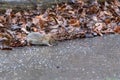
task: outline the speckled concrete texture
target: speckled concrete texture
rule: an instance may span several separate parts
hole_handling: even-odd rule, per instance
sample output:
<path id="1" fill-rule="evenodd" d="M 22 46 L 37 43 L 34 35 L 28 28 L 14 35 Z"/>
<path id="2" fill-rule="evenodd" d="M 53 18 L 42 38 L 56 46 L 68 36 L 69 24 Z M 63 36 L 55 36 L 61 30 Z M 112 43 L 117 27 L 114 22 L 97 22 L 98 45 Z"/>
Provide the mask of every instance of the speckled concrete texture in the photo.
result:
<path id="1" fill-rule="evenodd" d="M 79 39 L 61 42 L 58 42 L 58 45 L 51 47 L 40 46 L 28 47 L 16 48 L 12 51 L 0 51 L 0 80 L 120 80 L 120 36 L 118 35 L 106 35 L 102 37 L 89 38 L 85 39 Z"/>

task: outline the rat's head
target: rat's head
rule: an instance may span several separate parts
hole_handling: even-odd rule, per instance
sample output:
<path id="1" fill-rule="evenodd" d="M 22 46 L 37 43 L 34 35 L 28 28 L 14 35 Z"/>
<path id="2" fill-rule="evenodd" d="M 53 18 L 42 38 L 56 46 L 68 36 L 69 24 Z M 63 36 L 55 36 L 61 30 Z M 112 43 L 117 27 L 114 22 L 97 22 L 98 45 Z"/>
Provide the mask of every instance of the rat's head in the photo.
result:
<path id="1" fill-rule="evenodd" d="M 48 41 L 49 40 L 53 39 L 53 35 L 49 33 L 45 35 L 45 37 Z"/>
<path id="2" fill-rule="evenodd" d="M 49 43 L 52 44 L 55 42 L 55 35 L 51 33 L 49 33 L 45 35 L 45 40 L 48 40 Z"/>

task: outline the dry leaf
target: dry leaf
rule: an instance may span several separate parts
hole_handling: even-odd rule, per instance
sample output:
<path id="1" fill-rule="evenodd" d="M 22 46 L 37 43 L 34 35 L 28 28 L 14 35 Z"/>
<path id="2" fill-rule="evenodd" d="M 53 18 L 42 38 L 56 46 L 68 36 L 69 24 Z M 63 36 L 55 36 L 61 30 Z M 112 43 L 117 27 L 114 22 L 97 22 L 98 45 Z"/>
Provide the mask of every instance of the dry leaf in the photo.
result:
<path id="1" fill-rule="evenodd" d="M 115 26 L 114 30 L 116 34 L 117 33 L 120 34 L 120 26 Z"/>
<path id="2" fill-rule="evenodd" d="M 11 15 L 12 9 L 7 9 L 5 14 L 9 16 Z"/>
<path id="3" fill-rule="evenodd" d="M 5 26 L 1 23 L 0 22 L 0 27 L 4 27 Z"/>
<path id="4" fill-rule="evenodd" d="M 72 26 L 76 27 L 80 27 L 80 23 L 79 20 L 75 19 L 70 19 L 68 24 L 70 24 Z"/>
<path id="5" fill-rule="evenodd" d="M 100 35 L 100 36 L 104 36 L 103 35 L 101 32 L 104 27 L 103 23 L 96 23 L 95 26 L 94 31 Z"/>

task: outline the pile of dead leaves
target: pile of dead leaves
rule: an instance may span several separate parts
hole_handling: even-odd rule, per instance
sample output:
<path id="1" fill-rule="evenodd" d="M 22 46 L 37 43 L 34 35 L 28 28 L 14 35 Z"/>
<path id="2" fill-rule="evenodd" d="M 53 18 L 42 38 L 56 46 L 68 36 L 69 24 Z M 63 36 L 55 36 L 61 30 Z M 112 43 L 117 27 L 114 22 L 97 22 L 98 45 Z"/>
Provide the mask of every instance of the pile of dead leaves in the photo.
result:
<path id="1" fill-rule="evenodd" d="M 82 1 L 83 0 L 78 0 L 70 4 L 66 3 L 57 4 L 55 7 L 46 9 L 47 10 L 43 13 L 42 13 L 39 11 L 32 10 L 26 11 L 21 11 L 16 13 L 10 9 L 6 10 L 6 13 L 0 16 L 0 41 L 3 47 L 2 49 L 13 49 L 10 47 L 19 47 L 26 46 L 27 44 L 27 35 L 33 32 L 38 32 L 41 34 L 45 34 L 45 35 L 49 34 L 53 35 L 52 37 L 56 40 L 66 40 L 78 38 L 91 38 L 97 36 L 103 36 L 103 34 L 120 33 L 120 2 L 119 2 L 116 0 L 112 2 L 107 2 L 107 1 L 100 3 L 96 0 L 91 3 L 92 4 Z M 7 48 L 4 46 L 8 46 Z"/>

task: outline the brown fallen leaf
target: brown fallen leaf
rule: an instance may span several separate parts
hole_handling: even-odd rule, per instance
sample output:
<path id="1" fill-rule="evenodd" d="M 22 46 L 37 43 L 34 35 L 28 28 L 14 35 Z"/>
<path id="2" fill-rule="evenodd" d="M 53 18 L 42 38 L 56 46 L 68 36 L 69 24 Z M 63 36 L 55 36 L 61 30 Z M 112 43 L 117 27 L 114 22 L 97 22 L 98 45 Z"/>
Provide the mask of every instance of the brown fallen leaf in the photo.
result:
<path id="1" fill-rule="evenodd" d="M 0 22 L 0 27 L 4 27 L 5 26 L 1 23 Z"/>
<path id="2" fill-rule="evenodd" d="M 120 34 L 120 26 L 116 26 L 114 29 L 114 32 Z"/>
<path id="3" fill-rule="evenodd" d="M 39 19 L 39 23 L 38 23 L 41 29 L 44 29 L 48 20 L 48 17 L 44 17 L 44 15 L 40 15 L 35 17 L 35 18 Z"/>
<path id="4" fill-rule="evenodd" d="M 5 17 L 4 16 L 0 16 L 0 23 L 4 23 L 5 21 Z"/>
<path id="5" fill-rule="evenodd" d="M 75 19 L 70 19 L 68 23 L 70 25 L 74 27 L 80 27 L 80 23 L 79 20 Z"/>
<path id="6" fill-rule="evenodd" d="M 27 42 L 25 40 L 19 39 L 17 40 L 16 40 L 13 42 L 12 42 L 10 46 L 13 47 L 22 47 L 27 45 Z"/>
<path id="7" fill-rule="evenodd" d="M 95 26 L 94 31 L 101 36 L 103 36 L 103 34 L 101 32 L 104 27 L 105 27 L 103 23 L 96 23 Z"/>
<path id="8" fill-rule="evenodd" d="M 111 19 L 109 18 L 107 18 L 103 21 L 107 24 L 111 23 Z"/>
<path id="9" fill-rule="evenodd" d="M 11 15 L 12 9 L 7 9 L 5 14 L 9 16 Z"/>

